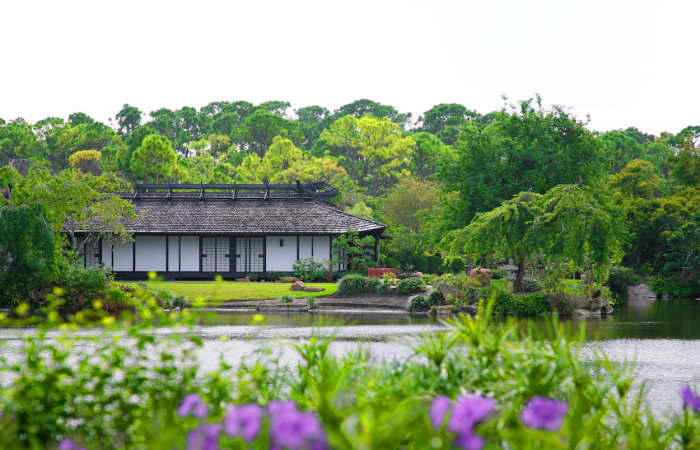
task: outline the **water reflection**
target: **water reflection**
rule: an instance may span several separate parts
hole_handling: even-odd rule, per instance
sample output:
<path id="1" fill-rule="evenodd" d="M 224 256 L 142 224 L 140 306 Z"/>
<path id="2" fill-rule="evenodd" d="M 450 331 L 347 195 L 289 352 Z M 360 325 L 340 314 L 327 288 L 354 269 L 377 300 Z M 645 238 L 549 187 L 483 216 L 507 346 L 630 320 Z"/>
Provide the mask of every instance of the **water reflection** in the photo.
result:
<path id="1" fill-rule="evenodd" d="M 645 298 L 634 298 L 624 305 L 620 305 L 612 315 L 559 318 L 572 335 L 577 334 L 581 324 L 585 321 L 585 339 L 590 340 L 635 339 L 700 339 L 700 301 L 689 299 L 661 300 Z M 356 310 L 352 311 L 322 311 L 315 313 L 279 313 L 265 315 L 266 324 L 270 326 L 295 327 L 312 327 L 337 323 L 344 323 L 351 326 L 377 326 L 376 332 L 382 334 L 382 327 L 411 325 L 416 326 L 427 326 L 431 329 L 441 327 L 440 319 L 423 314 L 409 314 L 399 311 L 386 312 Z M 202 326 L 245 326 L 253 324 L 254 311 L 229 310 L 221 309 L 213 312 L 197 312 Z M 546 317 L 521 318 L 503 317 L 496 317 L 495 322 L 502 322 L 515 319 L 523 329 L 531 326 L 543 333 L 546 331 Z M 390 334 L 395 333 L 387 329 Z"/>

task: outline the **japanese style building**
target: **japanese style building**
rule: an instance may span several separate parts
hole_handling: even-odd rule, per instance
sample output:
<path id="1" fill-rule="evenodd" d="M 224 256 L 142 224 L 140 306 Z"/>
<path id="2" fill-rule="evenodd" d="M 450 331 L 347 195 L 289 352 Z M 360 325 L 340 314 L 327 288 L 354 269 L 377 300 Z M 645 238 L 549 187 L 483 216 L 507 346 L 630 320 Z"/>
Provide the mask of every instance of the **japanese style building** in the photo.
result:
<path id="1" fill-rule="evenodd" d="M 154 271 L 168 280 L 213 279 L 217 274 L 227 279 L 244 277 L 252 272 L 263 278 L 268 271 L 292 273 L 292 263 L 299 259 L 313 257 L 317 260 L 331 260 L 331 240 L 353 228 L 362 236 L 371 235 L 377 238 L 373 256 L 379 261 L 379 239 L 387 225 L 345 213 L 326 199 L 339 193 L 324 183 L 298 184 L 232 185 L 191 185 L 146 184 L 136 185 L 135 194 L 121 195 L 133 203 L 138 219 L 122 222 L 135 240 L 128 242 L 114 242 L 101 238 L 95 250 L 82 259 L 85 266 L 99 265 L 101 261 L 113 267 L 118 279 L 129 280 L 147 279 L 149 272 Z"/>

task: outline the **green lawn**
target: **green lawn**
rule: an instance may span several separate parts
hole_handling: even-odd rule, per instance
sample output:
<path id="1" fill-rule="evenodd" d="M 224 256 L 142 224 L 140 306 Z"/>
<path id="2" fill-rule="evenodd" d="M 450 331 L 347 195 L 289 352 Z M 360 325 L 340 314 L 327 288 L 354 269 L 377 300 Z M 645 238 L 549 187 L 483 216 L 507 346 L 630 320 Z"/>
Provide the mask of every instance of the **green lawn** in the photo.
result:
<path id="1" fill-rule="evenodd" d="M 296 298 L 322 297 L 334 294 L 337 290 L 337 285 L 333 283 L 306 283 L 307 287 L 313 286 L 322 287 L 326 291 L 318 292 L 302 292 L 290 290 L 291 283 L 225 282 L 146 282 L 150 290 L 167 289 L 177 296 L 184 295 L 191 301 L 199 300 L 210 301 L 234 301 L 257 300 L 278 298 L 285 294 L 290 294 Z M 137 282 L 123 282 L 119 284 L 137 287 Z"/>

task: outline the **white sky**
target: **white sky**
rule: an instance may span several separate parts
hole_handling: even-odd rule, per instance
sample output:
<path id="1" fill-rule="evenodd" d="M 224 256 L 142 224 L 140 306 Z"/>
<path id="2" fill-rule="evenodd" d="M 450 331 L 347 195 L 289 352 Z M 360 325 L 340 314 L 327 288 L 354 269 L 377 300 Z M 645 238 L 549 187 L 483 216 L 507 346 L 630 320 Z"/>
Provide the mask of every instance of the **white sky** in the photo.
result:
<path id="1" fill-rule="evenodd" d="M 689 124 L 700 125 L 697 52 L 700 2 L 694 0 L 470 1 L 346 1 L 320 0 L 174 1 L 124 0 L 58 1 L 1 0 L 0 5 L 0 116 L 6 120 L 20 116 L 32 122 L 51 116 L 65 117 L 78 110 L 106 123 L 127 102 L 147 113 L 161 107 L 203 106 L 213 101 L 248 101 L 287 100 L 296 108 L 317 104 L 332 109 L 364 97 L 419 115 L 437 103 L 460 103 L 483 114 L 502 107 L 501 94 L 518 101 L 539 92 L 546 104 L 572 105 L 581 117 L 591 113 L 593 129 L 604 130 L 634 126 L 647 133 L 676 132 Z"/>

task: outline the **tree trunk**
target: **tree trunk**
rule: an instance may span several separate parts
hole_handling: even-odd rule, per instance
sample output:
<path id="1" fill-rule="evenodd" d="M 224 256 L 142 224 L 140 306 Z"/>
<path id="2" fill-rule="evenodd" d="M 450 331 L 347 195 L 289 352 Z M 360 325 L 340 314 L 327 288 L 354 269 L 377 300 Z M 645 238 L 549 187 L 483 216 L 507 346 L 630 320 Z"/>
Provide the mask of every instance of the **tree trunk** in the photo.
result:
<path id="1" fill-rule="evenodd" d="M 523 280 L 525 272 L 525 258 L 523 257 L 517 260 L 517 265 L 518 267 L 516 279 L 513 285 L 513 291 L 516 293 L 520 293 L 524 292 L 523 285 Z"/>

